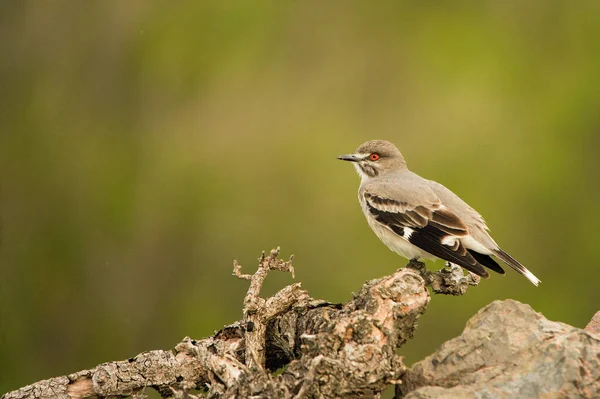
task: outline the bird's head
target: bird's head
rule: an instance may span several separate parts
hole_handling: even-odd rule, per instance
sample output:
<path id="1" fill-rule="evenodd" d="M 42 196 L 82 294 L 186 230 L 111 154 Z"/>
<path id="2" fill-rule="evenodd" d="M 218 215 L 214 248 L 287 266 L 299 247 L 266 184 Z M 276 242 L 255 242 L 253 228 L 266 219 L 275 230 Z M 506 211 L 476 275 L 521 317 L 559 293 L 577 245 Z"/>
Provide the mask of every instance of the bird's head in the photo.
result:
<path id="1" fill-rule="evenodd" d="M 407 168 L 406 163 L 402 155 L 395 145 L 388 141 L 382 140 L 372 140 L 366 142 L 359 146 L 355 153 L 339 156 L 338 159 L 353 162 L 358 172 L 362 179 L 372 178 L 382 176 L 392 172 L 402 170 Z"/>

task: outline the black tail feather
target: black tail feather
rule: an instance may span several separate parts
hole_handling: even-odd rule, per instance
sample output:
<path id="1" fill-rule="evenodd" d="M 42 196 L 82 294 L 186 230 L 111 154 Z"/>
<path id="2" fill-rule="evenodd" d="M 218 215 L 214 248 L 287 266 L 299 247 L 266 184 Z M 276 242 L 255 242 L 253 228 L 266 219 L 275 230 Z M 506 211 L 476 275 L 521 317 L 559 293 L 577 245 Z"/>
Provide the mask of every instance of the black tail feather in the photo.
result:
<path id="1" fill-rule="evenodd" d="M 474 257 L 477 262 L 486 267 L 500 274 L 505 274 L 504 269 L 492 258 L 488 255 L 482 254 L 468 248 L 468 252 Z"/>

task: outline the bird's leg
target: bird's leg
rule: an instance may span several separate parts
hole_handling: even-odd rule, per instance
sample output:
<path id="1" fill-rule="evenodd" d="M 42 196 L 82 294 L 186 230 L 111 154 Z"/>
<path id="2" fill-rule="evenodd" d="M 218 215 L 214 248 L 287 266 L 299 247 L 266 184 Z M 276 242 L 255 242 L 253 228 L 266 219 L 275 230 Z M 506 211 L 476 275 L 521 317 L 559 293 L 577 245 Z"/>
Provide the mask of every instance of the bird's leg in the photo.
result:
<path id="1" fill-rule="evenodd" d="M 423 274 L 426 270 L 425 264 L 424 262 L 420 262 L 418 256 L 414 258 L 410 259 L 409 263 L 405 266 L 414 269 L 420 273 Z"/>
<path id="2" fill-rule="evenodd" d="M 410 259 L 410 262 L 405 266 L 414 270 L 424 279 L 426 286 L 430 286 L 432 282 L 432 277 L 435 273 L 428 271 L 424 262 L 420 261 L 418 257 Z"/>
<path id="3" fill-rule="evenodd" d="M 412 269 L 419 273 L 427 282 L 427 277 L 428 271 L 427 271 L 425 263 L 420 261 L 418 257 L 417 257 L 410 259 L 409 263 L 405 266 Z"/>
<path id="4" fill-rule="evenodd" d="M 430 274 L 430 285 L 432 289 L 436 294 L 457 295 L 463 295 L 471 285 L 477 285 L 479 279 L 472 276 L 470 272 L 465 276 L 465 270 L 461 267 L 451 262 L 446 262 L 446 266 L 437 272 Z"/>
<path id="5" fill-rule="evenodd" d="M 464 271 L 460 266 L 455 264 L 448 261 L 446 261 L 444 267 L 438 271 L 438 273 L 442 273 L 449 274 L 456 273 L 460 272 L 459 275 L 464 275 Z"/>

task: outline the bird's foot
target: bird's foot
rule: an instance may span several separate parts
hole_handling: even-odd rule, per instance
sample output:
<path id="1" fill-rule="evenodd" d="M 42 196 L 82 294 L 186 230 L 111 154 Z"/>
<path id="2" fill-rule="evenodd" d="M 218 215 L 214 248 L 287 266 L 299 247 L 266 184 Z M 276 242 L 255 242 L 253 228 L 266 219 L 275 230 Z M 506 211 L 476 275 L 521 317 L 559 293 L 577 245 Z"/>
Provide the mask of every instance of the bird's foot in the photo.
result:
<path id="1" fill-rule="evenodd" d="M 425 263 L 418 260 L 418 258 L 412 258 L 406 266 L 407 267 L 416 270 L 419 274 L 423 275 L 427 272 Z"/>
<path id="2" fill-rule="evenodd" d="M 438 273 L 448 275 L 457 275 L 464 276 L 464 269 L 461 267 L 457 265 L 450 262 L 446 262 L 444 267 L 437 272 Z"/>
<path id="3" fill-rule="evenodd" d="M 425 263 L 418 260 L 418 258 L 412 258 L 406 266 L 406 267 L 411 269 L 417 272 L 424 280 L 426 286 L 430 286 L 432 280 L 431 276 L 435 273 L 427 270 Z"/>
<path id="4" fill-rule="evenodd" d="M 438 271 L 441 273 L 452 273 L 453 269 L 453 268 L 458 267 L 459 269 L 459 266 L 455 265 L 450 262 L 446 261 L 444 267 Z"/>
<path id="5" fill-rule="evenodd" d="M 447 262 L 445 267 L 438 271 L 430 274 L 428 282 L 434 292 L 438 294 L 453 295 L 461 295 L 465 294 L 469 286 L 479 285 L 480 277 L 472 274 L 470 272 L 465 275 L 463 268 L 450 262 Z"/>

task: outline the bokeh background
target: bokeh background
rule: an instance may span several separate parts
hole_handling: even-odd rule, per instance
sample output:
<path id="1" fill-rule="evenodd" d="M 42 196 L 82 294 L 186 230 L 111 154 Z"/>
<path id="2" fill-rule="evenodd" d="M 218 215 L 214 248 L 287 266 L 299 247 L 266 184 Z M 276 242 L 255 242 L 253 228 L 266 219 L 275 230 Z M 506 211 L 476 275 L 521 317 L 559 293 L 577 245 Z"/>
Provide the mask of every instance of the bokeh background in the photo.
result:
<path id="1" fill-rule="evenodd" d="M 335 159 L 368 139 L 383 138 L 397 143 L 414 172 L 446 184 L 485 215 L 496 239 L 543 280 L 537 289 L 515 273 L 490 278 L 463 297 L 434 297 L 413 341 L 401 350 L 409 364 L 434 351 L 441 343 L 459 333 L 470 316 L 495 299 L 512 298 L 528 303 L 549 318 L 582 327 L 600 307 L 598 244 L 600 237 L 600 1 L 417 2 L 133 1 L 74 2 L 64 1 L 4 1 L 0 15 L 0 128 L 1 207 L 0 286 L 0 393 L 46 378 L 125 358 L 146 350 L 171 347 L 187 334 L 198 339 L 241 317 L 241 303 L 248 284 L 231 276 L 233 258 L 251 272 L 261 251 L 281 245 L 283 256 L 296 255 L 296 278 L 313 297 L 343 302 L 367 280 L 385 275 L 407 263 L 381 244 L 365 223 L 356 198 L 359 180 L 351 166 Z M 267 278 L 266 295 L 292 282 L 290 275 L 273 273 Z"/>

